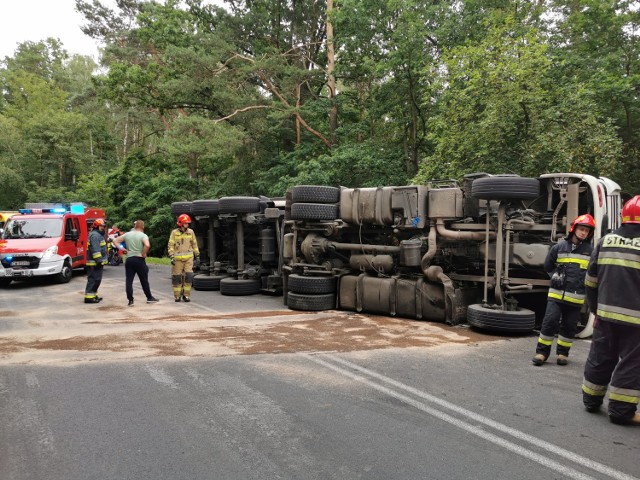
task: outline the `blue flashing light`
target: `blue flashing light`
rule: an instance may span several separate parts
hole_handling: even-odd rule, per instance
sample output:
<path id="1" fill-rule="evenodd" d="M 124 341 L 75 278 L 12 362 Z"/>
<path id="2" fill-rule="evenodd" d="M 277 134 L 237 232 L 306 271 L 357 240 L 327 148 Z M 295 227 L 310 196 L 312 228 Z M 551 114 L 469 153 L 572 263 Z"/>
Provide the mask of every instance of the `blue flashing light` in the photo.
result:
<path id="1" fill-rule="evenodd" d="M 6 256 L 5 259 L 7 262 L 11 263 L 13 259 L 13 257 L 11 256 Z"/>
<path id="2" fill-rule="evenodd" d="M 70 206 L 70 213 L 73 214 L 81 215 L 85 213 L 84 206 L 85 205 L 78 204 L 74 204 Z"/>
<path id="3" fill-rule="evenodd" d="M 32 210 L 30 209 L 20 209 L 18 210 L 20 214 L 31 214 L 32 212 Z"/>
<path id="4" fill-rule="evenodd" d="M 67 210 L 65 208 L 61 207 L 57 208 L 55 208 L 51 209 L 51 213 L 66 213 Z"/>

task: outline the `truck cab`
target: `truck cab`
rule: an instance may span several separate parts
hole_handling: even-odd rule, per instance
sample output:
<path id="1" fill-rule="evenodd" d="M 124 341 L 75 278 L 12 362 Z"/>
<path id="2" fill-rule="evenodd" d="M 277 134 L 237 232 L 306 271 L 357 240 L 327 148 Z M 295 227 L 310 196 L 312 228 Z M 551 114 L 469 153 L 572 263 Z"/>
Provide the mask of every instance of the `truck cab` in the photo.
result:
<path id="1" fill-rule="evenodd" d="M 0 238 L 0 286 L 8 286 L 13 280 L 34 277 L 51 276 L 61 283 L 68 283 L 71 279 L 73 269 L 83 268 L 86 264 L 86 253 L 89 228 L 95 218 L 104 218 L 105 212 L 99 209 L 88 209 L 82 204 L 73 204 L 68 206 L 44 204 L 30 204 L 8 220 Z"/>

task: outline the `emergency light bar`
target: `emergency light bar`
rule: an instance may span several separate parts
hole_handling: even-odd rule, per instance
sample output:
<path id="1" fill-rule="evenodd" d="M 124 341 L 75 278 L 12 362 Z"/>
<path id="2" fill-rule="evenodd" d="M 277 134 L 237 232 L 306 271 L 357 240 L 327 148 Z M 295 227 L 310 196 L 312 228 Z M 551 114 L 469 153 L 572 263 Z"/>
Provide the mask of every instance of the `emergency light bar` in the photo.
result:
<path id="1" fill-rule="evenodd" d="M 69 212 L 69 213 L 79 215 L 84 214 L 85 210 L 83 204 L 72 204 L 67 207 L 61 205 L 41 207 L 33 207 L 21 209 L 18 210 L 20 214 L 41 214 L 45 213 L 62 214 Z"/>

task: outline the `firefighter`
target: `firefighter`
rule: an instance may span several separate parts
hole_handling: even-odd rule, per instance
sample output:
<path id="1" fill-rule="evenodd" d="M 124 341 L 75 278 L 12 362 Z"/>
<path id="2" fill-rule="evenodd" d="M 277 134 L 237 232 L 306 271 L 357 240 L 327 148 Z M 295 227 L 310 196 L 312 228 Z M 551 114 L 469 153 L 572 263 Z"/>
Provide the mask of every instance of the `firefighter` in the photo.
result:
<path id="1" fill-rule="evenodd" d="M 588 307 L 596 317 L 591 347 L 585 367 L 582 387 L 584 404 L 587 411 L 593 413 L 599 411 L 608 389 L 608 412 L 611 423 L 640 426 L 640 413 L 636 412 L 640 397 L 640 298 L 637 293 L 640 282 L 640 195 L 636 195 L 623 206 L 622 213 L 622 227 L 604 236 L 597 244 L 588 267 L 586 281 Z"/>
<path id="2" fill-rule="evenodd" d="M 590 241 L 595 229 L 595 220 L 591 215 L 585 214 L 577 217 L 570 226 L 568 236 L 551 248 L 545 262 L 544 269 L 552 276 L 548 296 L 546 310 L 536 348 L 536 353 L 532 360 L 533 365 L 540 366 L 544 364 L 550 355 L 554 337 L 558 335 L 556 347 L 557 365 L 567 365 L 569 353 L 576 332 L 581 310 L 585 299 L 585 279 L 586 271 L 593 248 Z"/>
<path id="3" fill-rule="evenodd" d="M 177 222 L 178 227 L 171 232 L 168 244 L 168 254 L 171 260 L 172 266 L 172 285 L 175 302 L 190 302 L 190 294 L 193 278 L 193 272 L 194 262 L 198 262 L 199 252 L 196 236 L 193 230 L 188 227 L 191 222 L 191 218 L 187 214 L 183 214 L 178 217 Z"/>
<path id="4" fill-rule="evenodd" d="M 98 294 L 98 290 L 102 280 L 103 272 L 103 266 L 108 262 L 107 253 L 107 246 L 105 238 L 105 231 L 106 223 L 104 219 L 100 218 L 93 221 L 92 229 L 88 236 L 86 261 L 87 273 L 87 283 L 85 288 L 84 303 L 98 303 L 103 299 Z"/>

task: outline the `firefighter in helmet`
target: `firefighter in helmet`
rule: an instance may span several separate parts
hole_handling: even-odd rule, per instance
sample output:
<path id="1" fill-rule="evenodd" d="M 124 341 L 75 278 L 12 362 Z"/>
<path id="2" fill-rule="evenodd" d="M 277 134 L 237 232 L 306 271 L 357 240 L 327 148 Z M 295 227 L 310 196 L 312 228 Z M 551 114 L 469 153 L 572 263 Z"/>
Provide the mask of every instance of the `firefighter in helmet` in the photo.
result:
<path id="1" fill-rule="evenodd" d="M 84 303 L 98 303 L 103 299 L 98 294 L 98 290 L 102 280 L 103 272 L 103 266 L 108 262 L 107 251 L 107 245 L 105 237 L 105 233 L 106 223 L 104 219 L 100 218 L 94 220 L 92 229 L 88 236 L 86 260 L 87 274 L 87 281 L 85 289 Z"/>
<path id="2" fill-rule="evenodd" d="M 640 298 L 637 291 L 640 280 L 640 195 L 636 195 L 623 206 L 621 227 L 600 239 L 595 248 L 588 267 L 586 281 L 588 307 L 596 317 L 591 346 L 585 367 L 582 387 L 584 404 L 587 411 L 594 413 L 599 411 L 608 389 L 608 413 L 610 421 L 617 424 L 640 426 L 640 413 L 636 412 L 640 397 Z"/>
<path id="3" fill-rule="evenodd" d="M 168 254 L 171 260 L 172 266 L 172 285 L 175 302 L 190 302 L 190 295 L 193 278 L 193 272 L 194 262 L 198 262 L 199 252 L 196 236 L 194 232 L 189 226 L 191 219 L 188 214 L 181 214 L 177 220 L 178 228 L 172 229 L 168 243 Z"/>
<path id="4" fill-rule="evenodd" d="M 589 214 L 583 214 L 574 219 L 570 226 L 568 236 L 551 248 L 546 258 L 544 268 L 551 276 L 546 309 L 536 348 L 536 353 L 532 360 L 533 365 L 540 366 L 544 364 L 550 355 L 554 337 L 558 335 L 556 347 L 557 365 L 567 365 L 569 353 L 576 332 L 581 310 L 585 300 L 585 279 L 586 271 L 593 248 L 590 241 L 596 227 L 594 218 Z"/>

